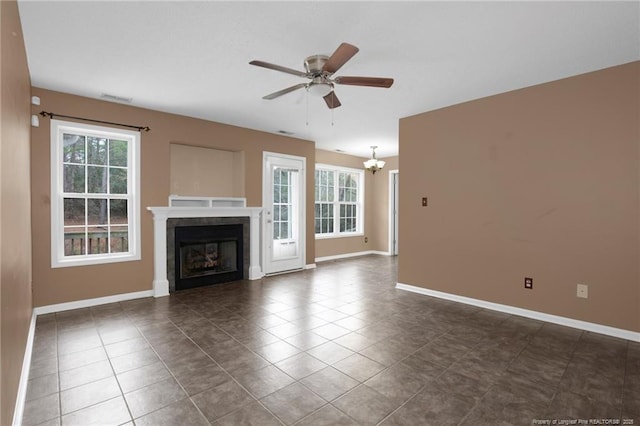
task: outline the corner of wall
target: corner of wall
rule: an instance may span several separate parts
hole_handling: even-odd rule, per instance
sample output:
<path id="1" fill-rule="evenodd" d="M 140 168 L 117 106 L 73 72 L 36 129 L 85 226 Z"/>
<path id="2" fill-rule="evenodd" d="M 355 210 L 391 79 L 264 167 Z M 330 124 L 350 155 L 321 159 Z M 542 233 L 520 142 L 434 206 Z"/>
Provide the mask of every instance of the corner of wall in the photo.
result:
<path id="1" fill-rule="evenodd" d="M 21 415 L 19 390 L 24 379 L 21 375 L 31 351 L 27 347 L 30 324 L 33 314 L 32 289 L 30 171 L 30 149 L 31 137 L 30 114 L 31 85 L 17 1 L 0 1 L 0 110 L 0 208 L 0 275 L 0 299 L 2 308 L 0 312 L 0 393 L 1 397 L 0 424 L 8 425 Z"/>

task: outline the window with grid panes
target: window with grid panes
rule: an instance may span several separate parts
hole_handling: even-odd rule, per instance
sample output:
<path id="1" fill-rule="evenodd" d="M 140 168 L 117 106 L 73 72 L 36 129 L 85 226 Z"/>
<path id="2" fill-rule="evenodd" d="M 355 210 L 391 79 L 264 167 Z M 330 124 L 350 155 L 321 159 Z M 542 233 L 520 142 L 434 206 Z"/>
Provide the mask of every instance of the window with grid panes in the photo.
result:
<path id="1" fill-rule="evenodd" d="M 291 171 L 284 169 L 274 169 L 273 202 L 273 230 L 274 234 L 273 239 L 290 239 L 292 234 L 291 230 L 292 226 L 291 220 L 292 204 L 291 198 L 292 194 L 292 186 Z"/>
<path id="2" fill-rule="evenodd" d="M 335 199 L 335 195 L 334 172 L 327 170 L 315 170 L 315 234 L 331 234 L 334 230 L 334 213 L 333 203 Z"/>
<path id="3" fill-rule="evenodd" d="M 139 132 L 51 120 L 51 131 L 52 267 L 74 266 L 134 260 L 140 259 L 139 217 Z"/>
<path id="4" fill-rule="evenodd" d="M 315 174 L 315 234 L 320 237 L 344 236 L 362 233 L 363 223 L 363 190 L 364 174 L 362 170 L 317 164 Z"/>

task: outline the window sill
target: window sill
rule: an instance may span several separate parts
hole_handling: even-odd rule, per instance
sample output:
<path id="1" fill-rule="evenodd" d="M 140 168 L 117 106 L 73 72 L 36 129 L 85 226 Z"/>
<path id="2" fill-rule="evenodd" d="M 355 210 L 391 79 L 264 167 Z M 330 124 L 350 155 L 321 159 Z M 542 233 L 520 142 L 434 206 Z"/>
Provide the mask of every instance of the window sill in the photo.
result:
<path id="1" fill-rule="evenodd" d="M 331 239 L 342 238 L 359 237 L 363 237 L 365 233 L 359 232 L 353 232 L 355 233 L 325 234 L 315 234 L 315 239 L 318 240 Z"/>
<path id="2" fill-rule="evenodd" d="M 51 267 L 53 268 L 76 267 L 115 263 L 133 261 L 141 260 L 140 254 L 124 254 L 124 255 L 104 257 L 96 256 L 78 256 L 78 258 L 70 259 L 52 259 Z"/>

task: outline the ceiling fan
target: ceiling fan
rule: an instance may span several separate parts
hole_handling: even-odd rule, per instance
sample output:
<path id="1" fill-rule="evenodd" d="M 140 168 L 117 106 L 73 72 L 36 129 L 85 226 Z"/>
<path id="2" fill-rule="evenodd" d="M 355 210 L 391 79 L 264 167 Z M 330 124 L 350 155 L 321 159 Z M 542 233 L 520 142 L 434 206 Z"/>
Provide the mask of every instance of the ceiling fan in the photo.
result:
<path id="1" fill-rule="evenodd" d="M 395 82 L 392 78 L 349 76 L 333 76 L 339 69 L 359 51 L 357 47 L 347 43 L 342 43 L 331 56 L 321 55 L 314 55 L 307 57 L 304 61 L 305 72 L 253 59 L 249 64 L 266 68 L 310 79 L 311 81 L 295 85 L 264 96 L 263 99 L 270 100 L 305 87 L 309 92 L 315 93 L 323 97 L 327 105 L 331 110 L 342 105 L 335 94 L 334 89 L 334 84 L 388 88 Z"/>

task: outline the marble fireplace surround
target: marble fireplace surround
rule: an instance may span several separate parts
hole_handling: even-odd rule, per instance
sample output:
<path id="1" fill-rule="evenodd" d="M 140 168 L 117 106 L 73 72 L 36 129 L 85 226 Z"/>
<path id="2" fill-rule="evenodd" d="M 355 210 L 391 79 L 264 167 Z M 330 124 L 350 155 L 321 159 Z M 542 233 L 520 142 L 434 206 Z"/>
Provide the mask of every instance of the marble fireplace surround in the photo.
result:
<path id="1" fill-rule="evenodd" d="M 168 296 L 170 291 L 170 279 L 167 266 L 168 258 L 167 254 L 168 250 L 173 250 L 173 244 L 169 248 L 168 228 L 172 234 L 175 227 L 194 223 L 209 224 L 246 223 L 248 217 L 249 236 L 249 262 L 243 261 L 248 280 L 255 280 L 263 277 L 260 259 L 260 219 L 262 208 L 256 207 L 216 207 L 170 206 L 168 207 L 146 207 L 153 214 L 154 226 L 154 268 L 153 291 L 154 297 Z M 207 218 L 224 218 L 224 220 L 207 220 Z M 175 221 L 168 223 L 168 219 L 180 219 Z"/>

